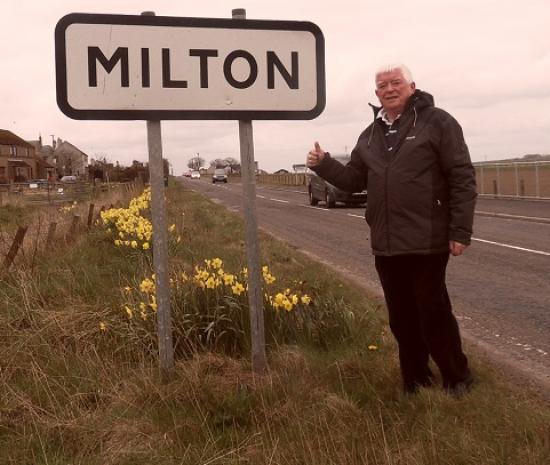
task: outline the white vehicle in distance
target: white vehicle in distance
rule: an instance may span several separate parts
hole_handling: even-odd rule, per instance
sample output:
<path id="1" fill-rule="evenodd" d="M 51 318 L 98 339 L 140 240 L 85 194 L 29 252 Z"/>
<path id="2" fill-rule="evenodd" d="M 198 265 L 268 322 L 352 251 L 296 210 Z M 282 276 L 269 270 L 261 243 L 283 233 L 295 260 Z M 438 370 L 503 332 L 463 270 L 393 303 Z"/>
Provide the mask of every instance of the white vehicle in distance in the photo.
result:
<path id="1" fill-rule="evenodd" d="M 212 178 L 212 183 L 221 182 L 226 183 L 228 182 L 228 178 L 226 173 L 224 169 L 222 168 L 217 168 L 219 169 L 215 169 Z"/>
<path id="2" fill-rule="evenodd" d="M 76 183 L 77 181 L 77 177 L 72 175 L 65 175 L 67 176 L 63 176 L 60 181 L 63 183 Z"/>
<path id="3" fill-rule="evenodd" d="M 199 171 L 197 170 L 193 170 L 191 173 L 191 179 L 200 179 L 201 176 Z"/>

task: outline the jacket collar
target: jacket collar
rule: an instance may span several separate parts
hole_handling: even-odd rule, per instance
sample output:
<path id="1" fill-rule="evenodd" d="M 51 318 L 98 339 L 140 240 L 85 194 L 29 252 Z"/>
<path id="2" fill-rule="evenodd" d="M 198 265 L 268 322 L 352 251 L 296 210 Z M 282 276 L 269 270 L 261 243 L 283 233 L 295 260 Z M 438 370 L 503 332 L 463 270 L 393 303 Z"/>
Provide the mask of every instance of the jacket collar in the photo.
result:
<path id="1" fill-rule="evenodd" d="M 418 111 L 426 107 L 434 106 L 434 99 L 432 95 L 426 92 L 416 89 L 413 95 L 410 96 L 405 106 L 405 108 L 402 114 L 404 114 L 412 108 L 414 107 Z M 383 108 L 369 103 L 369 106 L 372 108 L 374 115 L 375 120 Z"/>

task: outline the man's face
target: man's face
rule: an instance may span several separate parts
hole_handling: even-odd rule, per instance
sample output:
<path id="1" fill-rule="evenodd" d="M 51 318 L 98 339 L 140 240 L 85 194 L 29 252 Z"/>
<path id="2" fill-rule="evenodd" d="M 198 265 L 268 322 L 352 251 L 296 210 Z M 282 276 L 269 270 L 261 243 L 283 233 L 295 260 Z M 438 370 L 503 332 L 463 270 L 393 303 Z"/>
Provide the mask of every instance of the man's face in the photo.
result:
<path id="1" fill-rule="evenodd" d="M 404 77 L 401 70 L 397 69 L 392 71 L 380 73 L 376 77 L 376 94 L 381 104 L 386 111 L 396 116 L 402 113 L 408 99 L 415 92 L 415 86 L 414 82 L 408 83 Z"/>

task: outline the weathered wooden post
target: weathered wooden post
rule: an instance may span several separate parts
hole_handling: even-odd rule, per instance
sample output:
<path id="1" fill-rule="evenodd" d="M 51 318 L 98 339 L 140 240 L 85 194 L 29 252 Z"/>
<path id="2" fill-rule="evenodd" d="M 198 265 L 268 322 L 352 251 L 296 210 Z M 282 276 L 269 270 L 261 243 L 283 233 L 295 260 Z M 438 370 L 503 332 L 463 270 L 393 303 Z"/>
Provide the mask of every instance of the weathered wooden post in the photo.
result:
<path id="1" fill-rule="evenodd" d="M 80 215 L 73 215 L 69 231 L 69 239 L 73 239 L 77 232 L 80 220 Z"/>
<path id="2" fill-rule="evenodd" d="M 160 365 L 161 375 L 165 380 L 170 380 L 174 373 L 174 353 L 172 337 L 172 328 L 170 308 L 170 297 L 168 259 L 168 240 L 167 233 L 164 177 L 164 166 L 162 155 L 161 120 L 148 120 L 146 124 L 149 156 L 149 168 L 151 191 L 151 208 L 153 228 L 153 257 L 156 282 L 157 316 Z M 143 12 L 142 16 L 154 16 L 155 12 Z"/>
<path id="3" fill-rule="evenodd" d="M 12 244 L 5 258 L 3 265 L 3 270 L 8 270 L 12 264 L 22 244 L 28 229 L 28 226 L 20 226 L 17 231 Z"/>
<path id="4" fill-rule="evenodd" d="M 89 206 L 87 223 L 87 227 L 90 228 L 92 227 L 93 223 L 94 208 L 95 206 L 92 202 Z"/>
<path id="5" fill-rule="evenodd" d="M 250 311 L 250 320 L 252 351 L 252 365 L 254 371 L 261 372 L 267 370 L 267 361 L 265 348 L 264 312 L 262 291 L 259 241 L 255 201 L 256 197 L 256 187 L 252 120 L 238 120 L 239 132 L 243 198 L 245 217 L 248 276 L 248 291 Z M 233 9 L 232 14 L 233 19 L 246 19 L 246 9 Z"/>

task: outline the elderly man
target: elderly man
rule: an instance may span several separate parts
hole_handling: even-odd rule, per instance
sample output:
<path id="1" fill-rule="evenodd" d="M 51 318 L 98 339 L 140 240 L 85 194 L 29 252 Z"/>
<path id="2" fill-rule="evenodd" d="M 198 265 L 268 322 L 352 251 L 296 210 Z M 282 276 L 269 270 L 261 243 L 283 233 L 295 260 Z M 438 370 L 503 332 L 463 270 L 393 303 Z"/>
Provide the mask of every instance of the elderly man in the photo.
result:
<path id="1" fill-rule="evenodd" d="M 476 195 L 475 174 L 460 125 L 450 114 L 434 106 L 432 95 L 417 89 L 407 66 L 399 64 L 382 68 L 375 75 L 376 94 L 382 107 L 373 106 L 375 121 L 362 132 L 346 167 L 335 160 L 316 143 L 307 156 L 307 165 L 324 179 L 341 189 L 354 192 L 368 188 L 366 219 L 370 227 L 372 247 L 389 314 L 389 324 L 398 344 L 401 371 L 405 392 L 415 392 L 419 386 L 433 385 L 434 379 L 429 367 L 430 356 L 439 368 L 444 389 L 459 396 L 468 390 L 473 381 L 467 359 L 462 350 L 459 331 L 446 288 L 445 273 L 450 254 L 460 256 L 470 243 Z"/>

